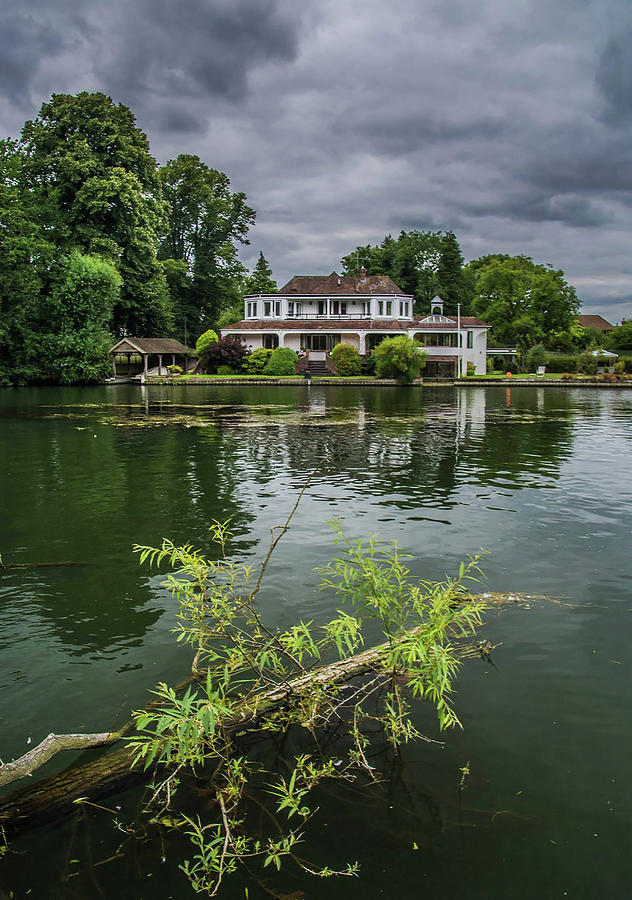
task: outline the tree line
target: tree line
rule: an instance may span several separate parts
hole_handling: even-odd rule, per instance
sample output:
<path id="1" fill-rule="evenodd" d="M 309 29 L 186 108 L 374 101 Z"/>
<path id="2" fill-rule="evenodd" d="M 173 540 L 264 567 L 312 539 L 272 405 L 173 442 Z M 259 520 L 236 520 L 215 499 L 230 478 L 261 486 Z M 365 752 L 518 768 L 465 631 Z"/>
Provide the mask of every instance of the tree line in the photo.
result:
<path id="1" fill-rule="evenodd" d="M 247 234 L 256 216 L 242 192 L 231 191 L 229 178 L 193 155 L 183 154 L 159 167 L 151 154 L 147 137 L 138 127 L 130 109 L 99 92 L 73 95 L 55 94 L 42 106 L 37 117 L 24 124 L 19 140 L 0 140 L 0 383 L 58 382 L 65 383 L 97 380 L 108 372 L 107 350 L 116 335 L 173 336 L 188 342 L 219 321 L 223 310 L 234 308 L 246 291 L 277 288 L 262 254 L 251 276 L 237 257 L 238 245 L 248 243 Z"/>
<path id="2" fill-rule="evenodd" d="M 76 95 L 54 94 L 33 120 L 25 122 L 19 140 L 0 140 L 0 383 L 56 382 L 71 383 L 100 380 L 109 370 L 107 351 L 116 336 L 173 336 L 190 345 L 209 328 L 220 328 L 243 317 L 243 294 L 277 290 L 270 268 L 262 253 L 250 274 L 238 259 L 238 247 L 248 243 L 248 232 L 256 217 L 243 192 L 232 191 L 228 177 L 191 154 L 183 154 L 159 167 L 130 109 L 103 94 L 83 92 Z M 436 293 L 444 299 L 447 314 L 475 315 L 492 324 L 491 342 L 516 345 L 523 351 L 541 343 L 549 350 L 573 352 L 599 340 L 576 325 L 580 300 L 562 272 L 523 255 L 489 254 L 466 264 L 454 232 L 412 230 L 386 236 L 380 244 L 359 246 L 342 258 L 343 272 L 354 275 L 363 266 L 369 275 L 386 274 L 415 299 L 415 313 L 426 314 Z M 622 349 L 632 345 L 629 322 L 609 338 L 610 345 Z"/>

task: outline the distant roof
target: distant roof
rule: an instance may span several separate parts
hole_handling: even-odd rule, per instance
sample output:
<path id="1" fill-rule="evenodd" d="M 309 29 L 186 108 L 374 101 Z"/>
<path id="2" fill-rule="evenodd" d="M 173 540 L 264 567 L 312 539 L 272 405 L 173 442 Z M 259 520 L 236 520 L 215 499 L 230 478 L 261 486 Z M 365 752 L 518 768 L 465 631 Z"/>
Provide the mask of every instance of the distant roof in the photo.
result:
<path id="1" fill-rule="evenodd" d="M 614 329 L 613 325 L 600 315 L 594 315 L 578 315 L 578 321 L 581 326 L 588 329 L 592 329 L 602 331 L 608 331 Z"/>
<path id="2" fill-rule="evenodd" d="M 426 330 L 431 329 L 456 330 L 457 324 L 456 319 L 440 322 L 427 322 L 419 318 L 411 320 L 376 319 L 310 319 L 306 320 L 293 318 L 285 320 L 243 320 L 222 328 L 222 333 L 233 331 L 254 331 L 285 330 L 302 331 L 306 333 L 313 331 L 375 331 L 380 332 L 391 331 L 406 332 L 413 329 Z M 472 317 L 461 317 L 461 327 L 490 327 L 487 323 Z"/>
<path id="3" fill-rule="evenodd" d="M 166 354 L 193 355 L 194 351 L 187 347 L 177 340 L 170 338 L 151 338 L 123 337 L 110 349 L 110 353 L 123 352 L 131 352 L 136 351 L 142 354 Z"/>
<path id="4" fill-rule="evenodd" d="M 308 295 L 377 295 L 394 294 L 406 296 L 402 290 L 395 284 L 389 276 L 381 275 L 361 275 L 357 276 L 339 275 L 334 271 L 330 274 L 325 276 L 309 275 L 295 275 L 277 292 L 283 295 L 291 294 Z"/>

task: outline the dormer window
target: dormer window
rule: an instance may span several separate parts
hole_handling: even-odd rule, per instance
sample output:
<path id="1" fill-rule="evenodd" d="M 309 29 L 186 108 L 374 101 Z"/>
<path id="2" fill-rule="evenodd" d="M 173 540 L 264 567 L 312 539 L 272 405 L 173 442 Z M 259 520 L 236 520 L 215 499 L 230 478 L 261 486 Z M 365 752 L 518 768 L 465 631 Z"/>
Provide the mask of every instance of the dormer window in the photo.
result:
<path id="1" fill-rule="evenodd" d="M 440 296 L 436 295 L 431 302 L 431 316 L 443 316 L 444 302 Z"/>

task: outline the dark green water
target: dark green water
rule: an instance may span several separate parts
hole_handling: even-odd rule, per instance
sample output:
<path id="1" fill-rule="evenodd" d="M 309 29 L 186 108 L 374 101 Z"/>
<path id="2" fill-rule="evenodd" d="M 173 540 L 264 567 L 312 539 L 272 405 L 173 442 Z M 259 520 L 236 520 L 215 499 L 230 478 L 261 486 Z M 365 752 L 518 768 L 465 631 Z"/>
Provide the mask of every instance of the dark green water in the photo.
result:
<path id="1" fill-rule="evenodd" d="M 335 601 L 319 590 L 313 570 L 333 553 L 328 519 L 339 515 L 351 537 L 376 532 L 411 549 L 411 569 L 422 578 L 439 578 L 481 546 L 492 552 L 485 562 L 488 588 L 563 596 L 565 604 L 541 603 L 491 614 L 485 637 L 498 644 L 493 666 L 471 662 L 460 676 L 457 709 L 465 731 L 448 735 L 443 746 L 423 744 L 405 748 L 385 787 L 352 793 L 324 790 L 313 844 L 316 861 L 336 865 L 357 858 L 363 863 L 359 878 L 324 882 L 283 875 L 274 886 L 279 892 L 304 891 L 309 898 L 443 897 L 448 898 L 621 897 L 630 895 L 632 692 L 632 392 L 571 389 L 405 389 L 213 386 L 184 389 L 152 388 L 47 389 L 0 392 L 0 550 L 6 562 L 81 560 L 87 567 L 16 569 L 0 573 L 0 759 L 11 760 L 51 731 L 108 730 L 146 702 L 148 690 L 159 680 L 175 682 L 191 662 L 171 636 L 173 602 L 130 552 L 133 542 L 156 543 L 164 536 L 208 547 L 208 520 L 232 518 L 236 552 L 244 558 L 261 556 L 270 526 L 282 521 L 310 470 L 326 459 L 271 567 L 261 605 L 270 621 L 285 622 L 326 616 Z M 105 814 L 97 812 L 29 834 L 0 864 L 0 897 L 109 898 L 185 898 L 194 895 L 176 866 L 176 847 L 162 864 L 160 846 L 129 844 L 120 860 L 96 865 L 116 851 L 120 837 Z M 258 886 L 238 879 L 226 885 L 225 897 L 264 897 Z M 459 768 L 469 761 L 472 775 L 460 799 Z M 115 802 L 131 810 L 137 795 L 125 794 Z M 418 720 L 434 735 L 432 720 L 422 709 Z M 69 763 L 68 756 L 49 765 L 48 773 Z"/>

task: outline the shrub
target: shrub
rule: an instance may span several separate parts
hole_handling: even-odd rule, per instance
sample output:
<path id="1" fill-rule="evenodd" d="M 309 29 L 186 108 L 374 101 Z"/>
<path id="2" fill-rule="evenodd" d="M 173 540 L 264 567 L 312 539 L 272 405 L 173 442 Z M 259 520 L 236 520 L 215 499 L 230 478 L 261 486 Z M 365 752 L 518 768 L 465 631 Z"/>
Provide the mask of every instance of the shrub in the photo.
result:
<path id="1" fill-rule="evenodd" d="M 170 375 L 179 375 L 183 374 L 183 368 L 178 365 L 172 364 L 166 367 Z"/>
<path id="2" fill-rule="evenodd" d="M 217 375 L 223 376 L 227 376 L 235 374 L 235 373 L 231 366 L 225 365 L 220 365 L 217 369 Z"/>
<path id="3" fill-rule="evenodd" d="M 384 339 L 374 351 L 376 362 L 376 372 L 379 377 L 394 378 L 400 384 L 409 384 L 418 376 L 421 369 L 425 366 L 426 354 L 413 339 L 403 335 L 397 337 Z"/>
<path id="4" fill-rule="evenodd" d="M 597 373 L 598 363 L 598 359 L 589 352 L 584 352 L 578 357 L 577 370 L 582 373 L 588 375 L 594 375 Z"/>
<path id="5" fill-rule="evenodd" d="M 625 360 L 618 360 L 614 365 L 614 370 L 617 375 L 623 375 L 625 371 Z"/>
<path id="6" fill-rule="evenodd" d="M 245 359 L 250 351 L 238 338 L 227 336 L 209 345 L 202 355 L 200 361 L 199 371 L 205 374 L 216 373 L 219 366 L 229 366 L 233 373 L 241 371 Z"/>
<path id="7" fill-rule="evenodd" d="M 476 367 L 474 363 L 470 361 L 468 361 L 466 365 L 466 375 L 469 377 L 476 375 Z"/>
<path id="8" fill-rule="evenodd" d="M 202 334 L 197 340 L 195 350 L 197 356 L 200 357 L 211 344 L 217 343 L 219 339 L 217 333 L 210 329 Z"/>
<path id="9" fill-rule="evenodd" d="M 558 373 L 574 373 L 577 371 L 578 357 L 573 355 L 551 355 L 546 357 L 546 366 L 549 372 Z"/>
<path id="10" fill-rule="evenodd" d="M 250 374 L 261 374 L 269 360 L 273 352 L 271 349 L 259 348 L 250 353 L 244 362 L 244 371 Z"/>
<path id="11" fill-rule="evenodd" d="M 599 379 L 605 382 L 609 383 L 613 383 L 618 382 L 619 378 L 616 374 L 612 373 L 604 373 L 599 376 Z"/>
<path id="12" fill-rule="evenodd" d="M 561 374 L 561 380 L 565 381 L 572 380 L 574 376 L 570 373 L 566 372 L 566 373 Z"/>
<path id="13" fill-rule="evenodd" d="M 494 360 L 492 357 L 488 357 L 486 363 L 486 368 L 487 374 L 494 374 L 495 369 L 494 364 Z"/>
<path id="14" fill-rule="evenodd" d="M 279 347 L 274 350 L 263 370 L 263 374 L 273 376 L 293 375 L 296 371 L 296 365 L 298 358 L 297 353 L 293 350 L 289 348 Z"/>
<path id="15" fill-rule="evenodd" d="M 376 362 L 374 354 L 370 353 L 368 355 L 361 357 L 361 374 L 365 374 L 370 376 L 374 376 L 376 371 Z"/>
<path id="16" fill-rule="evenodd" d="M 534 372 L 541 366 L 545 365 L 548 357 L 544 347 L 542 344 L 536 344 L 527 351 L 526 358 L 526 368 L 528 372 Z"/>
<path id="17" fill-rule="evenodd" d="M 345 342 L 335 345 L 331 352 L 331 358 L 335 364 L 338 375 L 343 376 L 353 376 L 361 374 L 361 361 L 359 353 L 355 346 Z"/>

